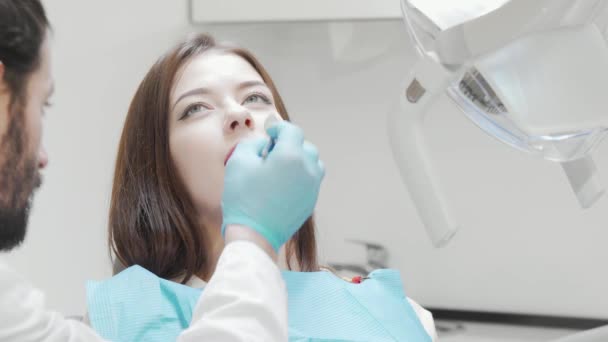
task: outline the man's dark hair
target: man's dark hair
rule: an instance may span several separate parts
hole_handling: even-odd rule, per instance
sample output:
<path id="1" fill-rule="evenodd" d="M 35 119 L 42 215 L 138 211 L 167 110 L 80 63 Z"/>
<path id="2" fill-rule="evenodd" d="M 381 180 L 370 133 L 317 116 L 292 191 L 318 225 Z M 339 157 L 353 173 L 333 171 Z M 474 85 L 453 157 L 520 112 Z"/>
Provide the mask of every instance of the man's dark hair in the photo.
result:
<path id="1" fill-rule="evenodd" d="M 0 0 L 0 61 L 6 66 L 3 80 L 7 85 L 11 94 L 9 107 L 11 112 L 15 104 L 25 104 L 27 82 L 29 75 L 39 67 L 41 46 L 45 38 L 49 23 L 44 8 L 39 0 Z"/>

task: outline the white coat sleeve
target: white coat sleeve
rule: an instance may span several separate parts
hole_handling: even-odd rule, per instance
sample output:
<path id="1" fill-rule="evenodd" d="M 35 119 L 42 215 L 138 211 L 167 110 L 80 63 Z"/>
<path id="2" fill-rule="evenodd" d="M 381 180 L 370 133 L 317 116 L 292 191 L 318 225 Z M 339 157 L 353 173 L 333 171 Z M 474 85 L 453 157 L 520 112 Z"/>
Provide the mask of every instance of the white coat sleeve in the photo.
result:
<path id="1" fill-rule="evenodd" d="M 178 341 L 182 342 L 199 341 L 287 341 L 288 337 L 287 304 L 287 291 L 278 266 L 263 250 L 253 243 L 245 241 L 238 241 L 227 244 L 219 260 L 213 276 L 205 287 L 194 311 L 190 327 L 180 335 Z"/>
<path id="2" fill-rule="evenodd" d="M 44 296 L 42 292 L 34 288 L 22 277 L 4 265 L 0 263 L 0 342 L 9 341 L 32 342 L 87 342 L 104 341 L 91 328 L 79 322 L 66 319 L 58 313 L 46 309 Z"/>

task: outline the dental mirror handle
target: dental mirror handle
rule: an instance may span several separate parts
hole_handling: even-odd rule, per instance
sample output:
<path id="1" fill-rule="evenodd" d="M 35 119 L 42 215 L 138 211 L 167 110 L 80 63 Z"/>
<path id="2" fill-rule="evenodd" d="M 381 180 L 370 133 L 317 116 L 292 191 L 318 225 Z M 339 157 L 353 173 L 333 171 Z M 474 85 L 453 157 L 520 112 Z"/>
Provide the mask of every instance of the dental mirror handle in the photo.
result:
<path id="1" fill-rule="evenodd" d="M 275 141 L 271 138 L 269 138 L 269 140 L 267 144 L 264 148 L 261 154 L 262 158 L 266 159 L 271 150 L 274 148 Z M 271 115 L 267 117 L 264 123 L 264 130 L 266 131 L 275 123 L 279 121 L 279 119 L 275 116 L 271 114 Z"/>

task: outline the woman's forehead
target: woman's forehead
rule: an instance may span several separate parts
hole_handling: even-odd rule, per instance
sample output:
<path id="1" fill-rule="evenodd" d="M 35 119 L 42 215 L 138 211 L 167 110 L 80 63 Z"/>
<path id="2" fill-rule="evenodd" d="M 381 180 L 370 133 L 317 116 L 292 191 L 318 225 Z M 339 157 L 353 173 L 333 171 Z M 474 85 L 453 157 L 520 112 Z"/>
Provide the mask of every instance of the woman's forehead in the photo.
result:
<path id="1" fill-rule="evenodd" d="M 240 56 L 232 53 L 210 51 L 193 57 L 187 62 L 182 67 L 179 71 L 174 86 L 174 95 L 199 87 L 208 87 L 212 88 L 216 86 L 238 84 L 249 81 L 263 81 L 262 77 L 250 63 Z"/>

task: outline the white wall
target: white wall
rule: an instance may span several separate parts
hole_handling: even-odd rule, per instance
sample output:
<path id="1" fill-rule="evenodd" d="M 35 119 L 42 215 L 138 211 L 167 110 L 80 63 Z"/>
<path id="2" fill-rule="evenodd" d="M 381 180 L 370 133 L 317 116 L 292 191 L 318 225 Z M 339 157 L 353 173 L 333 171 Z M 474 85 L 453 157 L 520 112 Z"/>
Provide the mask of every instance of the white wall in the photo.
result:
<path id="1" fill-rule="evenodd" d="M 48 293 L 49 305 L 67 314 L 83 314 L 85 306 L 85 280 L 102 279 L 111 275 L 106 239 L 107 212 L 116 150 L 125 114 L 136 87 L 149 67 L 165 49 L 188 30 L 187 1 L 140 0 L 136 1 L 74 1 L 44 1 L 53 27 L 54 70 L 56 81 L 56 94 L 52 101 L 54 105 L 45 118 L 45 139 L 50 160 L 49 168 L 45 173 L 45 184 L 36 198 L 26 245 L 10 257 L 10 262 L 36 284 Z"/>
<path id="2" fill-rule="evenodd" d="M 172 42 L 193 30 L 211 31 L 220 38 L 232 40 L 252 49 L 264 61 L 281 90 L 291 115 L 319 147 L 328 171 L 317 210 L 323 261 L 362 261 L 363 251 L 344 242 L 345 238 L 362 239 L 384 244 L 391 252 L 391 266 L 402 270 L 408 294 L 426 305 L 451 308 L 585 316 L 608 318 L 608 273 L 605 269 L 608 214 L 608 197 L 586 212 L 580 209 L 558 165 L 531 158 L 503 145 L 485 135 L 446 102 L 439 105 L 438 113 L 427 120 L 429 141 L 455 214 L 464 227 L 447 248 L 438 251 L 431 247 L 390 156 L 385 130 L 385 114 L 400 88 L 401 78 L 414 56 L 401 22 L 342 24 L 299 23 L 295 24 L 212 26 L 192 28 L 188 25 L 186 1 L 110 1 L 98 2 L 46 2 L 55 31 L 55 70 L 58 92 L 47 120 L 46 139 L 51 159 L 46 185 L 38 196 L 26 247 L 11 256 L 9 261 L 48 293 L 50 305 L 70 315 L 84 310 L 84 281 L 104 278 L 110 274 L 106 246 L 106 217 L 115 149 L 129 100 L 147 68 Z M 608 176 L 608 147 L 605 143 L 596 155 L 600 172 Z M 357 38 L 356 46 L 348 42 L 353 29 Z"/>

